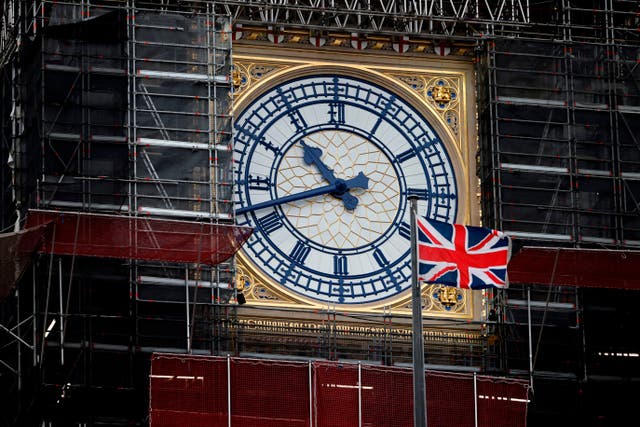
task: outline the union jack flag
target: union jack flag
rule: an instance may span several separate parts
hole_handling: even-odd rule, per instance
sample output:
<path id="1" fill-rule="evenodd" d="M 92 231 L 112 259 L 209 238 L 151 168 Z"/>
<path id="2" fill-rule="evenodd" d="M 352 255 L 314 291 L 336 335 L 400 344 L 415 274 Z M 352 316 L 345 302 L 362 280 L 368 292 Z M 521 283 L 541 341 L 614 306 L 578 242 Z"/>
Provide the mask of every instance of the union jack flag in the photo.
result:
<path id="1" fill-rule="evenodd" d="M 499 231 L 487 228 L 445 223 L 417 217 L 418 259 L 418 271 L 419 279 L 425 282 L 453 286 L 460 288 L 479 289 L 491 287 L 507 288 L 508 284 L 507 273 L 507 266 L 511 253 L 511 242 L 509 236 Z"/>

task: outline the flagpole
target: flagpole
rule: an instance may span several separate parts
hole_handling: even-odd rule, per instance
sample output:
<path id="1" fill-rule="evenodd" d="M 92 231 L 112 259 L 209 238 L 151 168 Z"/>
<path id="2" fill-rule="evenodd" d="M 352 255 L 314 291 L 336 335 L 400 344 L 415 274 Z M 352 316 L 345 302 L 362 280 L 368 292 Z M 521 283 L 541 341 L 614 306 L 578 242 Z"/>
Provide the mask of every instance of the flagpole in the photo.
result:
<path id="1" fill-rule="evenodd" d="M 418 196 L 412 195 L 408 197 L 410 202 L 411 220 L 411 253 L 412 279 L 411 283 L 412 291 L 412 324 L 413 346 L 414 419 L 414 427 L 426 427 L 426 399 L 425 378 L 422 315 L 422 306 L 421 287 L 418 278 L 418 254 L 416 217 Z"/>

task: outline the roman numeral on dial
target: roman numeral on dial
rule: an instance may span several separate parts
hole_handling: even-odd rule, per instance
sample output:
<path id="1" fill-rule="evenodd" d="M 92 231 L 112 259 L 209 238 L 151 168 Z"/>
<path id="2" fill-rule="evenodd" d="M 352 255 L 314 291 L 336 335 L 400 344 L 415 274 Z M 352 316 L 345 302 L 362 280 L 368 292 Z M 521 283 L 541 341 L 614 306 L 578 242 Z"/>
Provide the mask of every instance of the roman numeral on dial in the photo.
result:
<path id="1" fill-rule="evenodd" d="M 304 264 L 304 263 L 310 252 L 311 248 L 303 243 L 298 241 L 289 255 L 293 260 L 300 264 Z"/>
<path id="2" fill-rule="evenodd" d="M 262 217 L 257 220 L 259 227 L 267 234 L 269 234 L 283 226 L 282 218 L 275 212 L 269 214 Z"/>
<path id="3" fill-rule="evenodd" d="M 347 275 L 348 273 L 348 266 L 347 257 L 343 255 L 334 255 L 334 274 L 339 275 Z"/>

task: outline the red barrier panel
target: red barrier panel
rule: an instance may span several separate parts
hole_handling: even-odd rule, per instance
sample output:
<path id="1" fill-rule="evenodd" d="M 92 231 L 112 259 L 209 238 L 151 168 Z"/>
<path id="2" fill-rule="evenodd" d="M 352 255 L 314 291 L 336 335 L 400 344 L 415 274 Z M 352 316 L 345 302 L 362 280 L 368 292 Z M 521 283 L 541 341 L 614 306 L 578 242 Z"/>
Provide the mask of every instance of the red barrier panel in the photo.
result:
<path id="1" fill-rule="evenodd" d="M 108 258 L 162 261 L 216 265 L 231 257 L 250 236 L 252 229 L 247 227 L 186 221 L 170 220 L 147 216 L 138 217 L 74 212 L 31 210 L 27 217 L 26 228 L 52 223 L 51 239 L 44 241 L 41 251 L 47 253 Z"/>
<path id="2" fill-rule="evenodd" d="M 280 427 L 284 426 L 299 427 L 309 426 L 310 411 L 309 404 L 309 363 L 284 362 L 269 360 L 250 360 L 233 358 L 231 362 L 231 383 L 232 427 Z"/>
<path id="3" fill-rule="evenodd" d="M 227 380 L 227 368 L 225 359 L 215 360 L 204 358 L 163 355 L 154 355 L 152 362 L 150 380 L 150 424 L 155 427 L 190 426 L 226 426 L 228 417 Z"/>
<path id="4" fill-rule="evenodd" d="M 430 427 L 447 427 L 451 426 L 462 427 L 474 427 L 474 399 L 473 378 L 472 374 L 460 373 L 454 373 L 427 371 L 425 385 L 427 397 L 427 422 Z"/>
<path id="5" fill-rule="evenodd" d="M 381 427 L 398 427 L 413 426 L 413 377 L 411 369 L 392 368 L 385 366 L 362 365 L 362 426 Z"/>
<path id="6" fill-rule="evenodd" d="M 353 364 L 340 364 L 331 362 L 315 362 L 314 367 L 315 374 L 314 379 L 315 385 L 314 389 L 315 411 L 316 409 L 314 426 L 321 427 L 358 426 L 358 366 Z"/>
<path id="7" fill-rule="evenodd" d="M 227 427 L 231 419 L 231 427 L 357 427 L 413 427 L 413 378 L 411 369 L 372 365 L 330 362 L 289 362 L 276 360 L 166 355 L 154 354 L 152 358 L 152 368 L 150 382 L 150 427 L 189 426 Z M 527 381 L 460 373 L 428 371 L 426 375 L 427 407 L 427 422 L 429 427 L 474 427 L 477 418 L 477 427 L 526 427 L 528 385 Z M 227 398 L 227 374 L 230 378 L 231 399 Z M 231 418 L 227 406 L 231 405 Z M 313 381 L 309 387 L 309 375 Z"/>
<path id="8" fill-rule="evenodd" d="M 537 284 L 553 286 L 567 286 L 597 288 L 640 289 L 640 277 L 637 273 L 640 268 L 640 251 L 634 250 L 623 250 L 571 248 L 524 247 L 513 256 L 509 263 L 508 272 L 510 284 Z"/>
<path id="9" fill-rule="evenodd" d="M 512 427 L 526 427 L 526 419 L 528 396 L 528 388 L 524 387 L 522 383 L 516 383 L 491 377 L 477 376 L 477 382 L 479 426 Z"/>

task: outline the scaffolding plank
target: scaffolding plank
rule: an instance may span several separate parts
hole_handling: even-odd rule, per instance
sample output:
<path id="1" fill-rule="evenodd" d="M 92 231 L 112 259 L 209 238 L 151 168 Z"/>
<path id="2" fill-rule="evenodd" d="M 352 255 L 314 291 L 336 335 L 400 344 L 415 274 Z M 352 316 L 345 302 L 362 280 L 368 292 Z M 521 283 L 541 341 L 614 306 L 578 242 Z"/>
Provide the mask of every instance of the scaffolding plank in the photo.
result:
<path id="1" fill-rule="evenodd" d="M 138 283 L 142 284 L 146 284 L 166 286 L 184 287 L 186 283 L 189 287 L 208 288 L 231 288 L 233 284 L 213 282 L 206 280 L 195 280 L 191 279 L 187 280 L 156 276 L 141 275 L 137 278 Z"/>
<path id="2" fill-rule="evenodd" d="M 141 69 L 137 71 L 138 77 L 157 78 L 192 81 L 199 81 L 203 82 L 214 81 L 220 83 L 228 83 L 230 78 L 226 75 L 220 75 L 210 76 L 206 74 L 185 73 L 164 71 L 147 70 Z"/>
<path id="3" fill-rule="evenodd" d="M 228 220 L 232 219 L 231 214 L 223 213 L 214 213 L 199 211 L 194 211 L 174 209 L 157 208 L 149 206 L 138 206 L 138 213 L 146 215 L 157 215 L 182 218 L 189 218 L 200 219 L 205 218 L 207 219 L 212 218 L 224 220 Z"/>
<path id="4" fill-rule="evenodd" d="M 50 132 L 47 136 L 51 139 L 62 140 L 75 141 L 79 141 L 81 140 L 81 136 L 80 134 L 72 133 Z"/>
<path id="5" fill-rule="evenodd" d="M 210 148 L 220 151 L 230 151 L 231 147 L 229 145 L 225 145 L 219 144 L 210 146 L 208 143 L 203 143 L 184 141 L 168 140 L 164 140 L 148 138 L 137 138 L 137 144 L 144 146 L 157 146 L 174 148 L 197 149 L 201 149 L 206 150 Z"/>
<path id="6" fill-rule="evenodd" d="M 502 169 L 517 170 L 521 170 L 541 172 L 562 173 L 567 173 L 569 172 L 568 168 L 564 167 L 541 166 L 535 165 L 525 164 L 505 163 L 501 163 L 500 166 Z"/>
<path id="7" fill-rule="evenodd" d="M 566 103 L 565 101 L 546 99 L 527 98 L 515 97 L 503 96 L 499 96 L 495 98 L 499 103 L 512 104 L 537 105 L 562 107 L 566 107 Z"/>
<path id="8" fill-rule="evenodd" d="M 88 138 L 92 141 L 97 142 L 106 142 L 119 143 L 123 143 L 127 142 L 127 137 L 125 136 L 117 136 L 97 135 L 93 135 Z"/>
<path id="9" fill-rule="evenodd" d="M 31 210 L 27 218 L 27 228 L 52 223 L 54 228 L 51 239 L 45 241 L 40 250 L 41 252 L 68 255 L 190 263 L 216 265 L 231 257 L 251 234 L 252 229 L 245 227 L 197 222 L 180 221 L 143 217 L 91 214 L 79 212 L 70 212 Z"/>
<path id="10" fill-rule="evenodd" d="M 512 256 L 508 267 L 509 283 L 514 284 L 534 284 L 554 286 L 568 286 L 592 288 L 614 288 L 640 290 L 640 251 L 626 250 L 581 249 L 567 248 L 532 247 L 525 246 L 517 253 Z"/>

